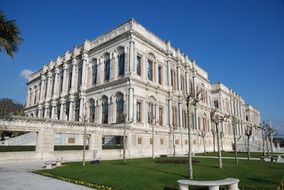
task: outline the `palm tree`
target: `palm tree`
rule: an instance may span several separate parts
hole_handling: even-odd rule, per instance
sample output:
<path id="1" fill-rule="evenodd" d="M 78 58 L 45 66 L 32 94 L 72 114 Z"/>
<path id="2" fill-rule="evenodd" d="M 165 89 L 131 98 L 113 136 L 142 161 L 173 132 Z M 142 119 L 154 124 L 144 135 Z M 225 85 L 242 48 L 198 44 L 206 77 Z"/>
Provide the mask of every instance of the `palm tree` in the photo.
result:
<path id="1" fill-rule="evenodd" d="M 0 52 L 5 51 L 9 56 L 13 58 L 14 57 L 14 53 L 17 51 L 18 47 L 22 40 L 19 36 L 20 33 L 15 21 L 16 20 L 8 20 L 3 12 L 0 9 Z"/>

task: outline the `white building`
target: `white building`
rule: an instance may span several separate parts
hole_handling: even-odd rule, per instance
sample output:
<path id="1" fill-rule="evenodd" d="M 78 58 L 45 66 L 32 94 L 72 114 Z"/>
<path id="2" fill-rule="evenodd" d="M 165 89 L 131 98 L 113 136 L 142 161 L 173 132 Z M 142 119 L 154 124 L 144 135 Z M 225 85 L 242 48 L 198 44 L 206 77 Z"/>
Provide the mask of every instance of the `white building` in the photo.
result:
<path id="1" fill-rule="evenodd" d="M 204 141 L 208 152 L 213 150 L 212 126 L 210 116 L 211 111 L 213 107 L 217 108 L 221 114 L 234 115 L 240 120 L 252 125 L 260 125 L 260 113 L 251 106 L 246 106 L 243 99 L 233 91 L 221 84 L 211 85 L 208 79 L 208 74 L 186 55 L 171 46 L 170 42 L 162 40 L 132 19 L 91 41 L 86 41 L 81 45 L 77 47 L 45 65 L 39 70 L 29 76 L 28 86 L 25 116 L 70 121 L 86 121 L 94 125 L 94 127 L 105 126 L 114 129 L 122 125 L 123 121 L 123 113 L 126 113 L 126 122 L 130 129 L 128 140 L 131 145 L 130 155 L 149 155 L 151 151 L 153 140 L 156 154 L 173 153 L 186 153 L 188 145 L 186 119 L 186 104 L 184 95 L 189 93 L 193 87 L 204 98 L 198 103 L 196 112 L 192 109 L 190 124 L 193 130 L 193 152 L 203 151 L 202 135 L 206 137 Z M 230 120 L 223 125 L 224 141 L 224 149 L 231 150 L 233 142 L 232 122 Z M 121 136 L 114 136 L 109 132 L 102 132 L 102 143 L 121 144 Z M 245 129 L 238 124 L 238 135 L 244 135 Z M 76 143 L 74 139 L 67 142 Z M 197 122 L 192 122 L 193 118 Z"/>

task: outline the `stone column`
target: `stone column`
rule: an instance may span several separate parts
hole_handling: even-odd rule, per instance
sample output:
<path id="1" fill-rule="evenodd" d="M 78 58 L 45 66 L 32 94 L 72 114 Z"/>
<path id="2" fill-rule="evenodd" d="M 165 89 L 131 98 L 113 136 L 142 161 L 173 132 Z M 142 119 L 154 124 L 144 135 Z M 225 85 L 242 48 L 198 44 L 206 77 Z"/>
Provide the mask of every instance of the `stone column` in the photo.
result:
<path id="1" fill-rule="evenodd" d="M 58 92 L 59 94 L 59 89 L 58 84 L 60 77 L 59 72 L 60 74 L 60 72 L 59 68 L 57 68 L 55 69 L 54 82 L 54 88 L 53 86 L 54 89 L 52 99 L 56 99 L 59 95 Z"/>
<path id="2" fill-rule="evenodd" d="M 96 124 L 101 124 L 102 122 L 102 106 L 100 101 L 97 105 L 96 109 L 95 107 L 96 117 L 95 118 Z"/>
<path id="3" fill-rule="evenodd" d="M 154 81 L 155 83 L 159 84 L 158 77 L 159 77 L 158 74 L 158 64 L 156 60 L 154 63 L 154 72 L 153 70 L 154 76 Z"/>
<path id="4" fill-rule="evenodd" d="M 99 61 L 97 68 L 97 84 L 102 84 L 104 80 L 104 59 L 102 58 L 100 58 Z"/>
<path id="5" fill-rule="evenodd" d="M 118 73 L 118 56 L 116 52 L 113 52 L 111 56 L 110 65 L 110 80 L 114 80 L 117 79 Z"/>
<path id="6" fill-rule="evenodd" d="M 95 143 L 96 135 L 97 134 L 93 133 L 90 135 L 89 146 L 89 150 L 93 151 L 94 149 L 95 151 Z"/>
<path id="7" fill-rule="evenodd" d="M 79 121 L 84 121 L 82 120 L 86 115 L 85 111 L 85 107 L 84 103 L 85 105 L 85 101 L 84 97 L 80 97 L 80 101 L 79 116 Z"/>
<path id="8" fill-rule="evenodd" d="M 69 121 L 74 121 L 74 105 L 75 107 L 74 102 L 74 97 L 71 95 L 69 98 Z"/>
<path id="9" fill-rule="evenodd" d="M 42 104 L 39 104 L 38 109 L 38 116 L 36 117 L 41 118 L 43 117 L 43 108 Z"/>
<path id="10" fill-rule="evenodd" d="M 57 103 L 56 101 L 52 101 L 51 107 L 52 105 L 51 110 L 51 119 L 56 119 L 57 118 L 56 115 L 57 109 L 56 111 L 57 107 L 56 109 Z"/>
<path id="11" fill-rule="evenodd" d="M 172 126 L 172 100 L 170 97 L 168 100 L 168 124 L 171 129 Z"/>
<path id="12" fill-rule="evenodd" d="M 65 102 L 66 103 L 64 98 L 61 98 L 60 101 L 60 120 L 66 120 L 65 116 L 64 118 L 65 114 L 64 111 L 65 111 L 64 107 L 66 106 Z"/>
<path id="13" fill-rule="evenodd" d="M 82 59 L 83 59 L 82 68 L 82 77 L 81 75 L 82 79 L 81 90 L 86 90 L 87 80 L 87 70 L 89 59 L 87 52 L 83 52 Z"/>
<path id="14" fill-rule="evenodd" d="M 68 79 L 70 80 L 72 79 L 69 79 L 68 71 L 68 67 L 67 63 L 64 63 L 63 68 L 63 79 L 62 84 L 63 82 L 62 87 L 62 91 L 61 96 L 65 96 L 67 93 L 68 83 Z"/>
<path id="15" fill-rule="evenodd" d="M 115 123 L 116 123 L 117 116 L 116 113 L 117 107 L 117 103 L 115 99 L 112 104 L 112 122 Z"/>
<path id="16" fill-rule="evenodd" d="M 182 108 L 181 103 L 178 103 L 178 125 L 181 129 L 183 124 L 182 121 L 183 123 L 182 118 Z"/>
<path id="17" fill-rule="evenodd" d="M 51 93 L 52 89 L 51 91 L 52 87 L 52 74 L 49 70 L 48 74 L 47 87 L 46 91 L 47 89 L 46 95 L 47 93 L 46 101 L 50 101 L 51 97 Z"/>
<path id="18" fill-rule="evenodd" d="M 71 88 L 70 93 L 73 94 L 75 93 L 76 89 L 76 81 L 77 83 L 76 76 L 76 72 L 77 62 L 76 58 L 73 58 L 72 63 L 72 79 L 68 79 L 73 81 L 71 83 Z"/>
<path id="19" fill-rule="evenodd" d="M 134 102 L 133 103 L 134 96 L 133 98 L 134 93 L 134 89 L 135 88 L 131 87 L 127 90 L 129 90 L 128 105 L 128 117 L 129 115 L 128 121 L 133 121 L 133 108 Z"/>
<path id="20" fill-rule="evenodd" d="M 41 82 L 40 97 L 40 101 L 38 102 L 43 103 L 44 99 L 44 93 L 46 78 L 47 77 L 43 74 L 41 77 Z"/>
<path id="21" fill-rule="evenodd" d="M 177 79 L 178 77 L 177 82 L 177 90 L 180 91 L 181 89 L 181 82 L 180 77 L 181 79 L 180 68 L 180 63 L 179 61 L 177 68 Z"/>
<path id="22" fill-rule="evenodd" d="M 129 58 L 128 62 L 129 66 L 129 72 L 132 77 L 134 70 L 135 59 L 134 61 L 134 49 L 135 43 L 134 41 L 130 41 L 129 44 Z M 128 73 L 127 71 L 124 73 Z M 128 68 L 127 66 L 126 68 Z"/>
<path id="23" fill-rule="evenodd" d="M 171 85 L 171 67 L 169 59 L 167 62 L 167 76 L 168 74 L 167 80 L 168 78 L 167 84 L 170 89 Z"/>

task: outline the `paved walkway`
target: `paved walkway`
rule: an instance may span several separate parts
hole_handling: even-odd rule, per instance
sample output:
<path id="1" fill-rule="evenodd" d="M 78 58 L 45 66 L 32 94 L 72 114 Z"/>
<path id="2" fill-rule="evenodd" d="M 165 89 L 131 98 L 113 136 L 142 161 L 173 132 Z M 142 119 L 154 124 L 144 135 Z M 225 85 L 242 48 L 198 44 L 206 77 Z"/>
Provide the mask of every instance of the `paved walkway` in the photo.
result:
<path id="1" fill-rule="evenodd" d="M 44 165 L 41 163 L 18 163 L 16 164 L 0 164 L 0 190 L 95 190 L 86 187 L 73 184 L 62 181 L 31 173 L 31 171 L 39 169 Z"/>

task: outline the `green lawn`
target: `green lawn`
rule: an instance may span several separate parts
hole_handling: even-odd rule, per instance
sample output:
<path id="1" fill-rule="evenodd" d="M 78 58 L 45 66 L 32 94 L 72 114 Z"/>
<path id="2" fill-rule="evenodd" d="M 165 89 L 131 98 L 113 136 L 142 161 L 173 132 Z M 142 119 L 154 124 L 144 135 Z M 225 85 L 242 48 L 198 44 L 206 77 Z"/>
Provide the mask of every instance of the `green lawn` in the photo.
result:
<path id="1" fill-rule="evenodd" d="M 167 164 L 155 163 L 152 159 L 148 158 L 149 159 L 137 159 L 127 160 L 127 164 L 125 166 L 121 160 L 113 161 L 103 161 L 99 164 L 95 165 L 91 165 L 87 163 L 86 167 L 81 166 L 81 163 L 68 163 L 66 166 L 50 170 L 43 170 L 46 172 L 58 177 L 58 176 L 76 179 L 97 184 L 107 185 L 117 190 L 168 190 L 176 188 L 176 181 L 187 177 L 187 165 L 181 164 Z M 244 190 L 273 190 L 277 188 L 284 176 L 284 164 L 280 164 L 268 162 L 255 161 L 239 160 L 239 166 L 235 165 L 234 160 L 223 160 L 224 168 L 219 170 L 217 167 L 217 159 L 213 159 L 199 158 L 200 163 L 194 164 L 194 178 L 201 180 L 212 180 L 233 177 L 240 179 L 239 189 Z"/>
<path id="2" fill-rule="evenodd" d="M 218 156 L 218 152 L 210 152 L 208 153 L 196 153 L 197 156 Z M 263 154 L 262 152 L 251 152 L 250 154 L 251 158 L 259 158 L 264 155 Z M 227 157 L 235 157 L 235 152 L 222 152 L 222 156 Z M 247 152 L 238 152 L 238 157 L 247 157 Z M 278 154 L 274 154 L 272 155 L 276 155 Z"/>

